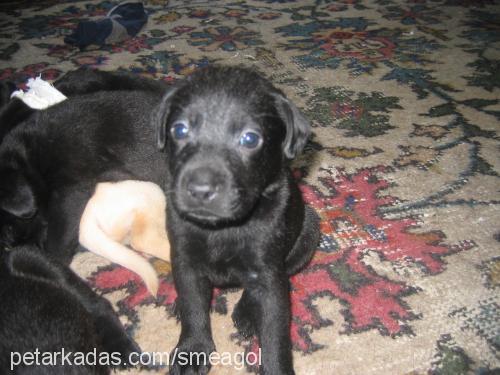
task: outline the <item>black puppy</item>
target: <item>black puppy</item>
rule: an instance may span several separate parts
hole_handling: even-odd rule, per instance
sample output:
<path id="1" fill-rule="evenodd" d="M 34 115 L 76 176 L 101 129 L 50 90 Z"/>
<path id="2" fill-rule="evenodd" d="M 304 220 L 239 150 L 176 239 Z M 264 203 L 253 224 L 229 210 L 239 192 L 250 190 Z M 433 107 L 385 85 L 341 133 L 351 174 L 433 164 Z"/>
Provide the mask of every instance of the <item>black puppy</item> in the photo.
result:
<path id="1" fill-rule="evenodd" d="M 105 299 L 96 295 L 89 286 L 67 267 L 62 266 L 42 255 L 37 248 L 17 248 L 9 252 L 0 251 L 0 295 L 2 302 L 0 306 L 0 373 L 27 374 L 108 374 L 111 368 L 125 365 L 131 352 L 139 352 L 139 348 L 126 334 L 110 303 Z M 87 356 L 87 363 L 83 365 L 76 352 L 80 352 Z M 57 359 L 55 352 L 61 353 Z M 64 354 L 66 360 L 61 359 Z"/>
<path id="2" fill-rule="evenodd" d="M 210 329 L 209 308 L 213 286 L 243 286 L 243 294 L 233 313 L 233 320 L 243 335 L 257 334 L 262 350 L 261 374 L 293 374 L 293 367 L 289 329 L 290 317 L 288 277 L 302 268 L 311 258 L 319 240 L 318 218 L 312 209 L 305 207 L 298 187 L 291 175 L 288 162 L 303 150 L 310 131 L 308 122 L 284 94 L 254 72 L 242 68 L 212 67 L 195 73 L 165 95 L 156 115 L 159 147 L 166 148 L 169 176 L 167 189 L 169 234 L 172 247 L 173 276 L 178 294 L 177 305 L 182 327 L 177 352 L 204 353 L 207 357 L 215 348 Z M 178 361 L 171 366 L 171 374 L 205 374 L 211 365 L 201 357 L 200 363 L 183 364 Z"/>
<path id="3" fill-rule="evenodd" d="M 166 89 L 165 84 L 129 75 L 85 70 L 70 73 L 55 85 L 70 96 L 67 100 L 45 110 L 31 113 L 26 120 L 12 128 L 5 136 L 0 146 L 0 241 L 9 246 L 27 242 L 42 243 L 44 249 L 55 253 L 58 260 L 68 264 L 78 244 L 78 224 L 85 205 L 92 194 L 97 182 L 132 179 L 152 181 L 161 185 L 165 184 L 166 167 L 164 158 L 157 149 L 155 131 L 150 121 L 150 114 L 157 105 Z M 4 125 L 13 117 L 0 117 L 0 125 Z"/>
<path id="4" fill-rule="evenodd" d="M 0 143 L 5 135 L 6 140 L 1 147 L 0 200 L 3 208 L 0 213 L 0 294 L 4 301 L 0 309 L 0 373 L 9 373 L 11 353 L 56 352 L 62 351 L 90 353 L 95 349 L 99 353 L 108 352 L 107 363 L 116 363 L 116 352 L 122 361 L 127 359 L 128 353 L 140 350 L 127 336 L 108 302 L 94 293 L 86 284 L 67 268 L 48 258 L 35 248 L 7 252 L 6 249 L 21 243 L 44 244 L 46 236 L 48 209 L 55 193 L 60 195 L 59 186 L 51 177 L 58 172 L 64 175 L 65 171 L 57 171 L 57 158 L 51 160 L 51 153 L 65 147 L 70 150 L 72 142 L 79 146 L 78 138 L 65 133 L 69 129 L 63 129 L 62 134 L 52 135 L 57 138 L 70 141 L 67 145 L 61 144 L 52 149 L 51 129 L 45 113 L 38 113 L 17 99 L 9 100 L 14 85 L 6 83 L 0 83 Z M 155 97 L 158 101 L 165 89 L 164 84 L 128 75 L 80 69 L 65 76 L 54 84 L 68 96 L 77 96 L 106 90 L 113 91 L 102 95 L 112 106 L 118 91 L 130 91 L 136 89 L 148 93 L 145 97 Z M 13 373 L 54 374 L 102 374 L 109 373 L 110 366 L 102 365 L 97 360 L 97 366 L 70 366 L 66 363 L 58 367 L 16 366 Z M 75 189 L 73 196 L 86 194 L 85 186 L 94 178 L 119 179 L 129 175 L 129 171 L 118 162 L 110 165 L 119 167 L 111 168 L 103 161 L 101 175 L 68 182 Z M 73 115 L 68 111 L 78 104 L 71 103 L 69 107 L 65 104 L 55 111 L 62 119 L 74 116 L 83 128 L 86 117 L 77 111 Z M 61 244 L 57 261 L 70 262 L 73 248 L 66 249 L 67 242 L 57 242 Z M 71 223 L 73 219 L 71 208 L 78 208 L 82 202 L 71 202 L 67 217 L 59 218 L 58 223 Z M 48 172 L 51 161 L 55 162 L 56 172 Z M 88 158 L 103 158 L 103 154 L 92 154 Z M 72 158 L 71 153 L 64 155 L 55 155 L 61 158 Z M 74 103 L 85 102 L 85 98 L 77 98 Z M 66 231 L 68 226 L 59 227 L 54 230 Z M 154 131 L 150 143 L 154 151 Z M 74 231 L 70 230 L 66 238 L 70 239 Z M 77 175 L 78 170 L 65 172 Z M 139 101 L 143 100 L 142 93 L 138 93 Z M 84 159 L 72 163 L 86 163 Z M 79 220 L 79 214 L 75 213 L 74 219 Z M 144 121 L 145 126 L 150 127 L 149 121 Z M 48 191 L 54 183 L 57 188 Z M 141 162 L 140 157 L 131 164 Z M 96 131 L 90 125 L 88 131 Z M 82 142 L 93 142 L 84 138 Z M 113 359 L 108 356 L 115 352 Z M 117 108 L 110 115 L 121 109 Z"/>

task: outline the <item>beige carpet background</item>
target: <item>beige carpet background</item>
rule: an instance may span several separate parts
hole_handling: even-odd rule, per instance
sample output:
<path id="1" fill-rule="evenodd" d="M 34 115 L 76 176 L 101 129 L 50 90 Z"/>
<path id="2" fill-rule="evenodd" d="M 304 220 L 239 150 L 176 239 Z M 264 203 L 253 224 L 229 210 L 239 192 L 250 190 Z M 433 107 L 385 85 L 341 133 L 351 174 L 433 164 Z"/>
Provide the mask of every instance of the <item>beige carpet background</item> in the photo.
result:
<path id="1" fill-rule="evenodd" d="M 287 93 L 312 121 L 315 135 L 300 160 L 293 164 L 307 203 L 314 207 L 322 218 L 322 240 L 310 266 L 292 279 L 292 295 L 294 359 L 297 374 L 499 374 L 500 360 L 500 151 L 500 6 L 489 0 L 425 0 L 403 1 L 384 0 L 300 1 L 147 1 L 148 24 L 136 37 L 115 45 L 94 46 L 81 51 L 62 42 L 80 20 L 103 18 L 116 1 L 44 1 L 0 4 L 0 79 L 10 79 L 22 86 L 28 78 L 41 74 L 48 81 L 82 65 L 104 70 L 124 70 L 172 82 L 207 64 L 242 64 L 255 67 Z M 171 313 L 175 296 L 168 264 L 155 262 L 163 280 L 157 301 L 152 299 L 136 276 L 89 253 L 79 253 L 71 266 L 100 292 L 112 301 L 124 324 L 145 351 L 167 352 L 174 348 L 181 328 Z M 229 317 L 240 291 L 218 291 L 214 297 L 212 317 L 214 338 L 219 352 L 252 352 L 257 342 L 240 339 Z M 230 366 L 215 366 L 212 374 L 246 373 L 256 368 L 236 369 Z M 165 367 L 143 373 L 167 373 Z"/>

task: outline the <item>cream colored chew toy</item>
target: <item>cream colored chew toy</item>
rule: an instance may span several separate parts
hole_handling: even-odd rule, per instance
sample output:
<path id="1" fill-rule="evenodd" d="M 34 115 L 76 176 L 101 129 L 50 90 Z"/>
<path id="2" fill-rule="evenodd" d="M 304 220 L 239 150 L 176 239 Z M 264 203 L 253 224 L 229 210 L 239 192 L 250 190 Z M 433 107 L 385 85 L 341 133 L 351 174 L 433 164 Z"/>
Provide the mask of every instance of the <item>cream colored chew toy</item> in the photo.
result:
<path id="1" fill-rule="evenodd" d="M 166 261 L 170 261 L 170 246 L 166 232 L 166 202 L 164 193 L 159 186 L 150 182 L 128 180 L 114 183 L 109 182 L 97 184 L 94 194 L 88 202 L 80 221 L 79 243 L 89 250 L 133 271 L 142 278 L 151 294 L 156 296 L 159 284 L 156 272 L 148 260 L 126 246 L 127 244 L 137 251 L 151 255 Z"/>

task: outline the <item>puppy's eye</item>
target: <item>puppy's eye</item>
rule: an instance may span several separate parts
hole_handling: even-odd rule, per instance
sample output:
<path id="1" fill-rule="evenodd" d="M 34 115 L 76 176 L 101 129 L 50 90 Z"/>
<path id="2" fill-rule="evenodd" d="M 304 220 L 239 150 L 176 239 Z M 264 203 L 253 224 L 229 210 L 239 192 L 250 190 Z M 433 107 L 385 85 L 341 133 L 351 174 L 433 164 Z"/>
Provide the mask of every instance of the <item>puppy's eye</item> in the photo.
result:
<path id="1" fill-rule="evenodd" d="M 260 135 L 256 133 L 251 131 L 246 131 L 248 132 L 243 133 L 239 140 L 239 144 L 244 147 L 251 149 L 253 149 L 259 146 L 261 139 Z"/>
<path id="2" fill-rule="evenodd" d="M 183 139 L 187 137 L 189 132 L 189 127 L 186 123 L 182 122 L 178 122 L 173 125 L 171 129 L 172 134 L 174 138 L 178 140 Z"/>

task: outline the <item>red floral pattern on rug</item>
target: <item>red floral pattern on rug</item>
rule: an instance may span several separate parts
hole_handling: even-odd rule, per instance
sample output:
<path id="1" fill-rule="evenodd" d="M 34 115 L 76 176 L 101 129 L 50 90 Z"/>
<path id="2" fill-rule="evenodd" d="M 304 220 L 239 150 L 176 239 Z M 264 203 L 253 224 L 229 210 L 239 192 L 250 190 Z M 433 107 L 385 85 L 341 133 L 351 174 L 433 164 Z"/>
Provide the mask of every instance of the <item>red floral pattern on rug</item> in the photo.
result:
<path id="1" fill-rule="evenodd" d="M 329 189 L 330 194 L 326 195 L 307 185 L 301 186 L 305 201 L 317 210 L 321 217 L 321 225 L 323 236 L 321 246 L 309 266 L 302 272 L 292 277 L 292 290 L 291 294 L 293 322 L 291 329 L 295 347 L 305 352 L 315 348 L 304 327 L 320 328 L 331 323 L 321 317 L 310 302 L 316 297 L 325 295 L 339 299 L 345 307 L 342 313 L 347 321 L 343 332 L 361 331 L 376 327 L 383 335 L 395 335 L 411 331 L 411 327 L 404 321 L 417 318 L 402 301 L 402 297 L 415 291 L 414 287 L 380 276 L 361 260 L 367 252 L 377 252 L 381 259 L 396 264 L 409 263 L 417 263 L 430 275 L 442 272 L 445 266 L 442 257 L 472 247 L 474 243 L 467 241 L 455 246 L 445 246 L 442 242 L 444 236 L 441 232 L 419 233 L 411 232 L 417 225 L 417 221 L 411 218 L 396 220 L 388 220 L 377 214 L 378 207 L 392 204 L 396 199 L 389 196 L 380 196 L 382 190 L 388 187 L 388 182 L 375 177 L 376 170 L 364 170 L 352 176 L 342 175 L 336 183 L 331 179 L 322 179 L 322 184 Z"/>

